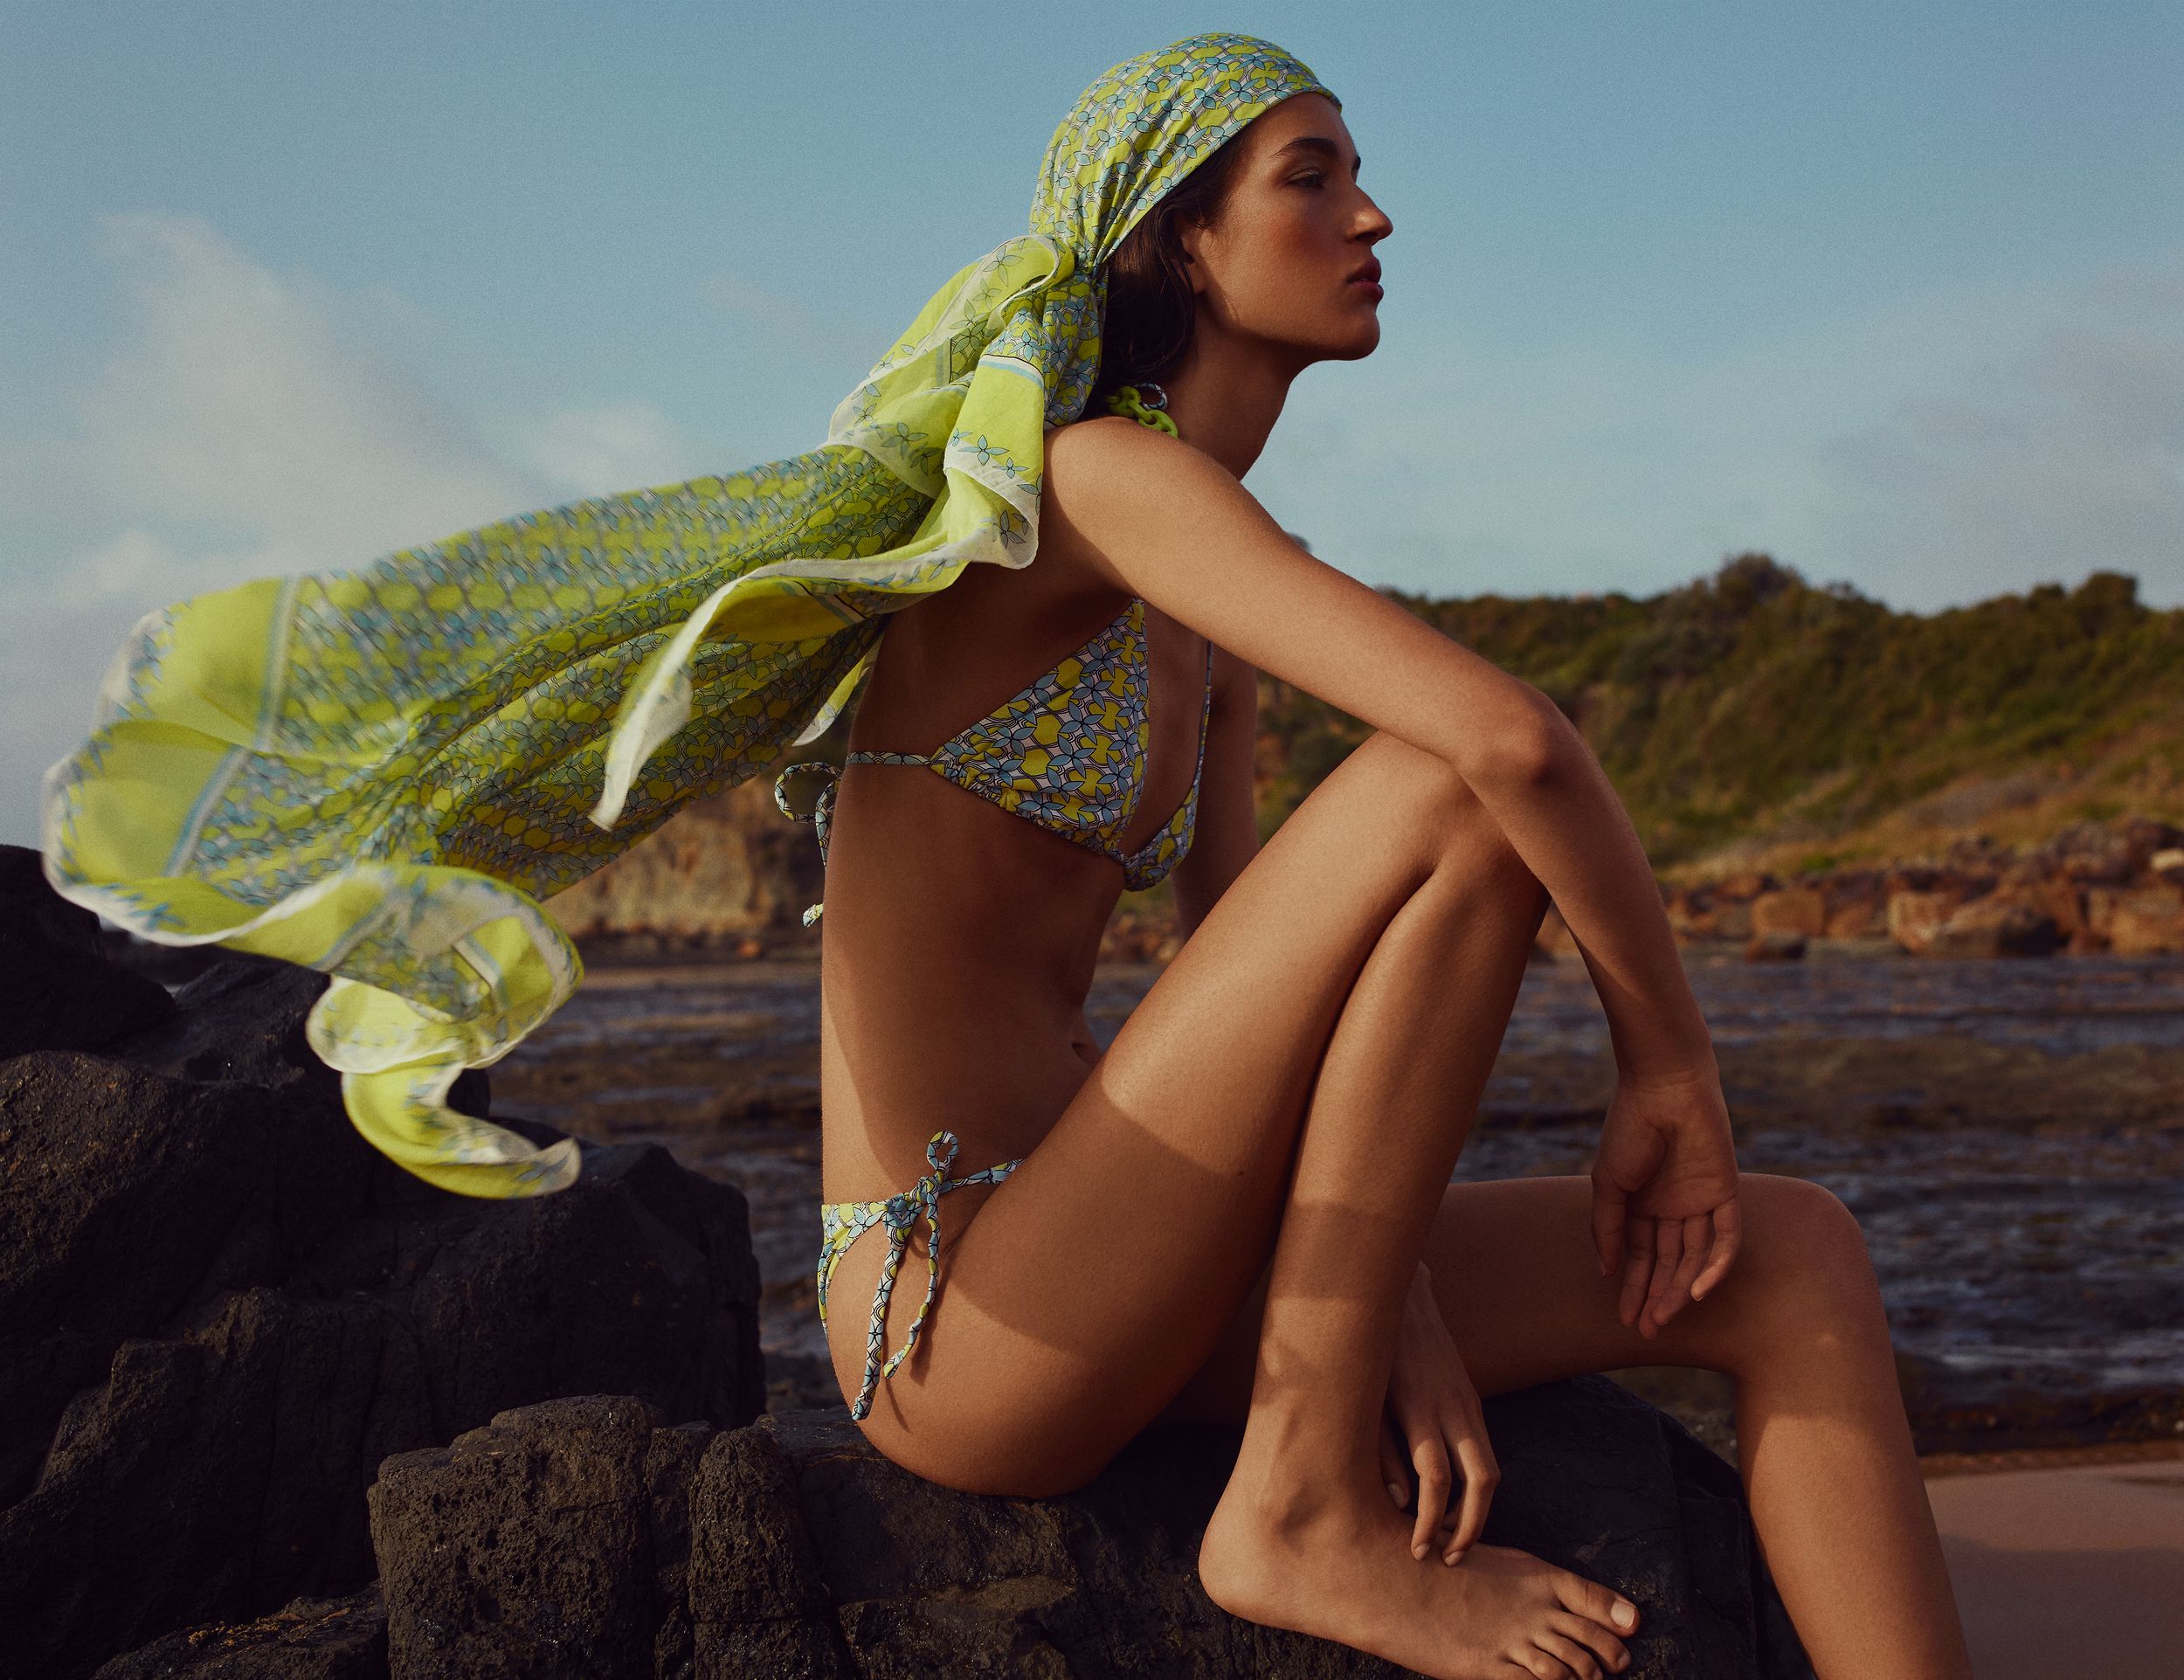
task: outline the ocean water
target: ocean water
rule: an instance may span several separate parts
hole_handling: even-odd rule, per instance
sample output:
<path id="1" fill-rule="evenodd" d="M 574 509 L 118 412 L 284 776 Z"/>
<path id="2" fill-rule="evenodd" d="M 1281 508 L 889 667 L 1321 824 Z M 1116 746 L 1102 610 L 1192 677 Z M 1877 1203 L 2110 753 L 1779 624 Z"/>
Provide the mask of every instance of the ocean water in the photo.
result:
<path id="1" fill-rule="evenodd" d="M 1745 1167 L 1815 1179 L 1842 1197 L 1864 1230 L 1898 1345 L 1968 1378 L 2063 1395 L 2184 1389 L 2184 959 L 2087 958 L 1987 962 L 1876 958 L 1761 964 L 1692 958 L 1689 971 L 1720 1055 Z M 496 1111 L 522 1113 L 599 1140 L 648 1138 L 746 1192 L 766 1291 L 763 1338 L 769 1350 L 824 1358 L 812 1296 L 820 1183 L 817 1116 L 818 974 L 816 962 L 769 959 L 741 964 L 595 968 L 571 1004 L 492 1071 Z M 1614 1075 L 1605 1022 L 1581 964 L 1559 962 L 1530 969 L 1480 1116 L 1456 1174 L 1462 1180 L 1586 1171 Z M 1160 971 L 1155 965 L 1103 967 L 1087 1007 L 1095 1036 L 1105 1047 Z"/>

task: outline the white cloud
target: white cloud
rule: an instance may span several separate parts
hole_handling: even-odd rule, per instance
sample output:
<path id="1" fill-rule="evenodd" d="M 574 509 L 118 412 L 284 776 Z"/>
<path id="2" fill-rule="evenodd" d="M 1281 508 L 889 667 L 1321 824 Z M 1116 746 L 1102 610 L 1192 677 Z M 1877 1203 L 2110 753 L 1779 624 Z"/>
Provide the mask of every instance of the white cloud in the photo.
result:
<path id="1" fill-rule="evenodd" d="M 1819 453 L 1823 494 L 1819 529 L 1844 552 L 1887 557 L 1896 572 L 1890 598 L 1921 608 L 1960 604 L 2049 580 L 2075 583 L 2092 569 L 2138 574 L 2144 598 L 2170 604 L 2184 598 L 2184 275 L 2106 275 L 2015 341 L 1993 344 L 1990 355 L 1900 400 L 1885 418 L 1828 441 Z"/>
<path id="2" fill-rule="evenodd" d="M 262 576 L 358 568 L 396 549 L 438 540 L 496 517 L 606 490 L 667 480 L 678 441 L 667 417 L 640 404 L 570 412 L 514 425 L 512 450 L 494 449 L 476 422 L 434 391 L 388 331 L 418 322 L 402 302 L 376 291 L 346 297 L 304 273 L 276 274 L 198 218 L 145 214 L 107 218 L 101 248 L 118 285 L 124 327 L 87 389 L 49 393 L 38 408 L 59 418 L 37 432 L 17 427 L 0 445 L 0 520 L 40 536 L 0 556 L 0 840 L 34 844 L 36 790 L 44 768 L 79 743 L 109 653 L 143 612 Z"/>
<path id="3" fill-rule="evenodd" d="M 1739 548 L 1766 549 L 1819 582 L 1842 578 L 1899 607 L 1925 609 L 2107 569 L 2136 572 L 2149 602 L 2184 603 L 2184 271 L 2116 270 L 2044 295 L 1939 294 L 1883 301 L 1851 315 L 1750 336 L 1705 359 L 1672 356 L 1659 342 L 1604 338 L 1519 356 L 1458 325 L 1396 320 L 1372 358 L 1310 371 L 1251 482 L 1284 523 L 1310 535 L 1320 555 L 1368 580 L 1436 594 L 1663 589 L 1707 570 Z"/>
<path id="4" fill-rule="evenodd" d="M 650 487 L 692 476 L 688 474 L 672 476 L 672 464 L 687 452 L 681 430 L 657 407 L 646 403 L 627 403 L 594 409 L 561 411 L 528 431 L 522 442 L 528 458 L 556 485 L 557 493 L 566 498 L 605 494 L 638 487 Z"/>
<path id="5" fill-rule="evenodd" d="M 433 540 L 538 500 L 540 485 L 493 457 L 467 423 L 395 356 L 362 341 L 357 312 L 306 275 L 284 280 L 234 247 L 198 218 L 144 214 L 109 219 L 105 244 L 129 308 L 130 337 L 80 404 L 79 457 L 94 502 L 113 512 L 167 526 L 193 520 L 246 535 L 243 548 L 293 555 L 293 566 L 354 567 L 398 547 Z"/>
<path id="6" fill-rule="evenodd" d="M 703 289 L 708 301 L 725 313 L 798 338 L 815 338 L 824 334 L 825 327 L 800 300 L 762 286 L 732 271 L 721 270 L 708 278 Z"/>

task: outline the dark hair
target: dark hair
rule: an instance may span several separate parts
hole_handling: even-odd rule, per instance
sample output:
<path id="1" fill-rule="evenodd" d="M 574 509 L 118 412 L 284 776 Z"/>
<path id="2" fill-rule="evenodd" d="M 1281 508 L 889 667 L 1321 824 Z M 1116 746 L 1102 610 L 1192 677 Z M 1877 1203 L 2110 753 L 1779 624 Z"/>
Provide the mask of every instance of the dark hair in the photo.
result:
<path id="1" fill-rule="evenodd" d="M 1139 218 L 1106 264 L 1107 297 L 1101 335 L 1100 363 L 1086 412 L 1102 412 L 1107 397 L 1122 386 L 1159 377 L 1179 363 L 1192 340 L 1197 303 L 1187 274 L 1178 227 L 1184 222 L 1204 226 L 1217 219 L 1231 190 L 1242 153 L 1241 129 L 1198 165 Z"/>

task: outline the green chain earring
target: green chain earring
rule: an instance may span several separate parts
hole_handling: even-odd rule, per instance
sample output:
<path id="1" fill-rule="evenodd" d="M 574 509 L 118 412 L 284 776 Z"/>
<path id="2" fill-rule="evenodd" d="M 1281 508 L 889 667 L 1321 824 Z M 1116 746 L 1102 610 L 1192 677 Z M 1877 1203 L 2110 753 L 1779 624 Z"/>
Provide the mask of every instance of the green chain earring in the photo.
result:
<path id="1" fill-rule="evenodd" d="M 1171 436 L 1179 438 L 1178 429 L 1170 415 L 1164 411 L 1167 405 L 1166 394 L 1156 382 L 1145 381 L 1137 384 L 1122 386 L 1108 398 L 1107 406 L 1111 412 L 1126 416 Z"/>

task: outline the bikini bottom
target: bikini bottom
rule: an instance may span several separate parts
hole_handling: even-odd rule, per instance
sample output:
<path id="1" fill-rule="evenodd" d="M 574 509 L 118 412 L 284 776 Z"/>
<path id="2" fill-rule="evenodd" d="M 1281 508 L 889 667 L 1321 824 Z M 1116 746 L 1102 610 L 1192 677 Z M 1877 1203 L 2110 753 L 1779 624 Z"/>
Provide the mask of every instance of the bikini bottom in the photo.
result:
<path id="1" fill-rule="evenodd" d="M 897 1365 L 909 1353 L 936 1296 L 942 1240 L 937 1219 L 939 1194 L 975 1183 L 999 1183 L 1022 1162 L 1020 1157 L 957 1179 L 944 1177 L 959 1145 L 956 1134 L 945 1130 L 934 1133 L 925 1154 L 931 1171 L 907 1191 L 880 1200 L 821 1205 L 821 1247 L 817 1272 L 818 1307 L 822 1327 L 826 1320 L 828 1283 L 836 1262 L 858 1235 L 876 1223 L 886 1225 L 890 1248 L 878 1282 L 869 1325 L 862 1387 L 850 1411 L 854 1421 L 867 1416 L 879 1378 L 891 1376 Z M 911 1227 L 922 1211 L 930 1227 L 927 1292 L 900 1348 L 882 1364 L 885 1310 Z"/>

